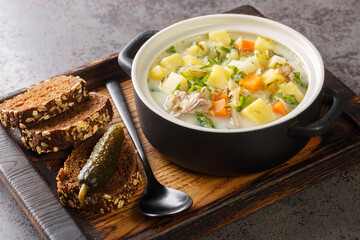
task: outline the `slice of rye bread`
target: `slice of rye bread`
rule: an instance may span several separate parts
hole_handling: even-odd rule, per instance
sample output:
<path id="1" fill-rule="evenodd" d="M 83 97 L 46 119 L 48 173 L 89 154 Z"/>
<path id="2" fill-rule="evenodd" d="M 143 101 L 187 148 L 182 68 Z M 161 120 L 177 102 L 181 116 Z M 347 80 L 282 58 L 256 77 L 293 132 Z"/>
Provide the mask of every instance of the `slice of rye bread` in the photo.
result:
<path id="1" fill-rule="evenodd" d="M 21 140 L 26 147 L 38 152 L 39 154 L 49 152 L 55 152 L 75 145 L 93 135 L 100 129 L 106 126 L 111 121 L 113 114 L 112 106 L 108 97 L 94 92 L 90 92 L 87 100 L 60 114 L 56 117 L 29 128 L 20 130 Z"/>
<path id="2" fill-rule="evenodd" d="M 18 95 L 11 99 L 4 101 L 0 106 L 0 119 L 3 126 L 7 127 L 24 129 L 48 119 L 74 106 L 79 102 L 86 98 L 88 94 L 85 88 L 85 81 L 77 76 L 59 76 L 45 81 L 33 87 L 26 92 Z"/>
<path id="3" fill-rule="evenodd" d="M 132 197 L 137 190 L 142 181 L 142 176 L 140 172 L 136 152 L 129 139 L 125 138 L 124 144 L 121 150 L 121 155 L 116 171 L 105 187 L 102 192 L 94 193 L 87 193 L 85 196 L 84 202 L 79 202 L 78 197 L 79 190 L 78 177 L 80 171 L 85 164 L 90 156 L 94 146 L 101 136 L 97 133 L 96 135 L 84 141 L 75 148 L 65 162 L 64 167 L 60 169 L 56 179 L 58 188 L 57 192 L 61 203 L 65 206 L 96 213 L 111 212 L 122 207 L 133 198 Z"/>

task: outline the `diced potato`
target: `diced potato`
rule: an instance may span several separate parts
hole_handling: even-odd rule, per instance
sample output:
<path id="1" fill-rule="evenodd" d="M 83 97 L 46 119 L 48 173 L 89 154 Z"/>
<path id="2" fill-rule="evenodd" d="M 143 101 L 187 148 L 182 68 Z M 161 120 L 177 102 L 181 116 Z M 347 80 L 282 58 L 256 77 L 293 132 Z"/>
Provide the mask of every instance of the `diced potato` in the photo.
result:
<path id="1" fill-rule="evenodd" d="M 268 69 L 262 76 L 262 78 L 265 84 L 268 85 L 276 81 L 278 81 L 279 84 L 285 82 L 286 78 L 286 77 L 279 73 L 278 73 L 273 69 Z"/>
<path id="2" fill-rule="evenodd" d="M 255 44 L 255 50 L 259 50 L 261 52 L 265 51 L 272 47 L 271 45 L 272 45 L 269 41 L 261 37 L 257 37 Z"/>
<path id="3" fill-rule="evenodd" d="M 241 61 L 233 60 L 227 65 L 237 67 L 239 71 L 243 71 L 244 73 L 248 74 L 252 72 L 256 71 L 256 67 L 254 63 L 249 60 L 243 60 Z M 226 69 L 229 69 L 229 73 L 233 74 L 232 73 L 233 70 L 229 68 Z"/>
<path id="4" fill-rule="evenodd" d="M 161 84 L 161 89 L 168 94 L 172 94 L 173 91 L 178 87 L 179 90 L 183 91 L 187 91 L 188 89 L 188 85 L 186 79 L 182 76 L 176 73 L 172 72 L 168 78 Z"/>
<path id="5" fill-rule="evenodd" d="M 275 120 L 276 116 L 272 109 L 271 105 L 266 104 L 264 100 L 260 98 L 257 99 L 257 100 L 252 103 L 243 110 L 241 112 L 242 115 L 253 122 L 258 125 L 266 124 L 267 123 Z"/>
<path id="6" fill-rule="evenodd" d="M 177 53 L 174 54 L 164 58 L 160 61 L 160 65 L 170 71 L 175 71 L 179 66 L 183 66 L 184 64 L 184 62 L 180 55 Z"/>
<path id="7" fill-rule="evenodd" d="M 290 82 L 283 86 L 282 90 L 286 95 L 290 95 L 293 94 L 298 102 L 300 103 L 303 99 L 304 97 L 304 95 L 301 91 L 294 83 Z"/>
<path id="8" fill-rule="evenodd" d="M 273 56 L 272 56 L 268 65 L 269 68 L 273 68 L 278 64 L 282 64 L 283 66 L 286 62 L 286 59 L 282 57 L 275 55 Z"/>
<path id="9" fill-rule="evenodd" d="M 200 65 L 204 63 L 198 58 L 190 55 L 188 55 L 183 58 L 184 64 L 185 65 Z"/>
<path id="10" fill-rule="evenodd" d="M 227 32 L 228 31 L 222 30 L 219 30 L 215 31 L 209 32 L 209 37 L 210 41 L 217 43 L 220 43 L 224 45 L 225 46 L 229 46 L 230 44 L 230 38 Z"/>
<path id="11" fill-rule="evenodd" d="M 155 67 L 151 69 L 149 73 L 149 77 L 157 80 L 161 81 L 167 77 L 168 77 L 169 74 L 168 73 L 164 68 L 159 65 L 156 65 Z"/>
<path id="12" fill-rule="evenodd" d="M 227 72 L 227 70 L 222 67 L 218 65 L 214 65 L 212 68 L 212 71 L 206 83 L 211 87 L 223 90 L 227 89 L 228 83 L 229 80 L 231 75 Z"/>
<path id="13" fill-rule="evenodd" d="M 208 54 L 209 52 L 209 48 L 205 41 L 200 41 L 202 42 L 194 42 L 194 44 L 190 47 L 185 50 L 188 53 L 195 56 L 204 56 Z"/>

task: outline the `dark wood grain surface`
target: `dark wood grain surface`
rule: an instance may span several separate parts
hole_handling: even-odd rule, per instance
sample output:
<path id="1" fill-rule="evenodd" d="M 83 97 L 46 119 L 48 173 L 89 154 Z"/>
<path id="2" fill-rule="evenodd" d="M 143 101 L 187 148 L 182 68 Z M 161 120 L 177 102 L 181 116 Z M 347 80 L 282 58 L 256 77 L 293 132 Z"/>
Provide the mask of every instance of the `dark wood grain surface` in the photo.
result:
<path id="1" fill-rule="evenodd" d="M 162 183 L 189 193 L 194 198 L 194 206 L 187 212 L 177 217 L 162 219 L 144 217 L 137 211 L 136 200 L 141 194 L 144 185 L 135 196 L 135 200 L 122 209 L 106 215 L 94 215 L 63 208 L 54 195 L 56 187 L 55 176 L 68 152 L 64 152 L 39 156 L 23 148 L 20 143 L 17 132 L 0 129 L 0 162 L 1 178 L 44 238 L 61 239 L 72 237 L 77 237 L 100 238 L 112 239 L 127 238 L 141 239 L 145 238 L 182 239 L 194 238 L 209 232 L 309 186 L 348 167 L 360 163 L 360 139 L 359 135 L 360 107 L 359 98 L 333 75 L 326 70 L 326 84 L 334 91 L 343 96 L 346 101 L 346 106 L 344 114 L 325 136 L 312 138 L 308 145 L 296 156 L 280 166 L 260 173 L 244 175 L 236 178 L 226 178 L 206 176 L 188 171 L 171 164 L 152 148 L 141 133 L 141 138 L 155 174 Z M 132 96 L 131 80 L 117 67 L 116 54 L 66 73 L 80 76 L 87 80 L 89 88 L 105 94 L 109 94 L 103 86 L 104 81 L 110 77 L 118 79 L 121 83 L 137 127 L 139 128 Z M 230 12 L 260 15 L 253 7 L 245 6 Z M 113 122 L 122 122 L 116 111 Z"/>

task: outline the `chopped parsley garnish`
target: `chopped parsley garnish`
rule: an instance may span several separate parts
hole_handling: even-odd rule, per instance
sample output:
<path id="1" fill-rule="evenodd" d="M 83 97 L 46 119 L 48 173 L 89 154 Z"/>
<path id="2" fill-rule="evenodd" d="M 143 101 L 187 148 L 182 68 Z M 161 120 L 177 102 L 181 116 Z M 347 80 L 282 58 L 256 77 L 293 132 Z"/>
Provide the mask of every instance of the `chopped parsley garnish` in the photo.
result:
<path id="1" fill-rule="evenodd" d="M 209 91 L 211 91 L 210 90 L 206 84 L 207 83 L 205 83 L 210 75 L 210 72 L 208 72 L 206 76 L 202 77 L 193 77 L 183 72 L 180 72 L 180 73 L 187 81 L 189 87 L 190 87 L 187 93 L 189 93 L 195 90 L 200 91 L 202 87 L 207 87 Z"/>
<path id="2" fill-rule="evenodd" d="M 244 78 L 247 74 L 242 71 L 238 71 L 236 75 L 233 76 L 233 79 L 236 80 L 240 80 Z"/>
<path id="3" fill-rule="evenodd" d="M 235 41 L 236 40 L 232 39 L 230 41 L 230 49 L 236 48 L 234 46 Z"/>
<path id="4" fill-rule="evenodd" d="M 204 65 L 201 67 L 199 68 L 201 69 L 205 69 L 211 67 L 215 64 L 220 65 L 222 61 L 218 61 L 216 57 L 216 59 L 208 57 L 207 60 L 209 63 L 209 64 Z M 220 55 L 220 52 L 219 53 Z"/>
<path id="5" fill-rule="evenodd" d="M 197 90 L 197 91 L 201 89 L 197 86 L 196 85 L 192 85 L 189 89 L 187 93 L 191 93 L 193 91 Z"/>
<path id="6" fill-rule="evenodd" d="M 269 100 L 272 104 L 274 101 L 274 96 L 272 95 L 270 95 Z"/>
<path id="7" fill-rule="evenodd" d="M 237 73 L 238 69 L 237 67 L 230 65 L 232 66 L 226 66 L 229 68 L 233 70 L 233 72 L 231 76 L 231 77 Z"/>
<path id="8" fill-rule="evenodd" d="M 226 66 L 229 68 L 233 70 L 233 72 L 231 76 L 232 79 L 236 81 L 240 80 L 246 76 L 247 74 L 242 71 L 239 71 L 237 67 L 233 66 Z"/>
<path id="9" fill-rule="evenodd" d="M 208 61 L 211 65 L 216 64 L 217 64 L 219 63 L 215 60 L 217 59 L 211 58 L 206 59 L 208 60 Z"/>
<path id="10" fill-rule="evenodd" d="M 212 67 L 213 64 L 207 64 L 201 67 L 200 68 L 200 69 L 204 69 L 207 68 Z"/>
<path id="11" fill-rule="evenodd" d="M 195 82 L 200 81 L 204 78 L 202 77 L 193 77 L 188 74 L 184 73 L 185 72 L 180 72 L 180 74 L 187 80 L 193 81 Z"/>
<path id="12" fill-rule="evenodd" d="M 220 58 L 221 53 L 215 48 L 216 54 L 216 58 L 213 60 L 217 61 L 215 62 L 220 65 L 222 62 L 222 60 Z"/>
<path id="13" fill-rule="evenodd" d="M 302 81 L 300 77 L 300 72 L 293 72 L 293 73 L 295 77 L 294 76 L 294 81 L 302 87 L 306 88 L 307 90 L 308 86 L 308 83 Z"/>
<path id="14" fill-rule="evenodd" d="M 283 93 L 278 93 L 274 95 L 270 95 L 269 99 L 271 103 L 273 103 L 280 100 L 281 99 L 285 101 L 289 106 L 289 107 L 293 109 L 299 105 L 299 103 L 296 99 L 294 95 L 292 94 L 286 96 L 285 97 Z"/>
<path id="15" fill-rule="evenodd" d="M 224 51 L 228 53 L 230 53 L 231 50 L 228 48 L 224 47 L 220 47 L 220 50 Z"/>
<path id="16" fill-rule="evenodd" d="M 281 68 L 283 65 L 284 64 L 278 63 L 277 63 L 274 68 L 277 69 L 277 68 Z"/>
<path id="17" fill-rule="evenodd" d="M 192 83 L 188 80 L 187 79 L 187 83 L 190 88 L 192 85 Z"/>
<path id="18" fill-rule="evenodd" d="M 176 53 L 175 47 L 173 46 L 169 47 L 166 51 L 168 53 Z"/>
<path id="19" fill-rule="evenodd" d="M 193 85 L 203 87 L 206 85 L 201 81 L 196 81 L 198 82 L 194 82 Z"/>
<path id="20" fill-rule="evenodd" d="M 212 67 L 213 64 L 209 64 L 205 65 L 199 68 L 202 69 L 203 69 L 207 68 Z"/>
<path id="21" fill-rule="evenodd" d="M 271 103 L 273 103 L 279 100 L 279 99 L 283 99 L 283 93 L 278 93 L 274 95 L 270 95 L 269 99 Z"/>
<path id="22" fill-rule="evenodd" d="M 202 113 L 196 112 L 196 120 L 199 122 L 200 126 L 205 127 L 211 128 L 215 128 L 214 124 L 213 124 L 212 120 Z"/>
<path id="23" fill-rule="evenodd" d="M 205 83 L 208 79 L 211 73 L 212 72 L 208 72 L 206 76 L 202 79 L 202 83 L 203 81 Z"/>
<path id="24" fill-rule="evenodd" d="M 177 90 L 179 90 L 181 86 L 181 82 L 179 82 L 176 87 L 173 91 L 172 93 L 173 93 Z"/>
<path id="25" fill-rule="evenodd" d="M 253 97 L 250 97 L 246 98 L 245 96 L 241 96 L 239 100 L 238 105 L 236 108 L 236 109 L 239 113 L 241 111 L 253 102 Z"/>
<path id="26" fill-rule="evenodd" d="M 299 105 L 299 102 L 298 102 L 293 94 L 291 94 L 287 96 L 284 99 L 284 100 L 290 107 L 294 109 L 296 107 Z"/>

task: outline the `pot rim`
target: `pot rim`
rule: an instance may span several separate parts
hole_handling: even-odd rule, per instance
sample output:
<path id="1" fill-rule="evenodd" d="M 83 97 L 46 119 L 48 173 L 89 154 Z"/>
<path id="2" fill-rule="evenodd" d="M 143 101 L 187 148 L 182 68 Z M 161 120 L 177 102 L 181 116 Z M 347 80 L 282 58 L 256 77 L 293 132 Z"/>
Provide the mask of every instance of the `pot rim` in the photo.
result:
<path id="1" fill-rule="evenodd" d="M 308 39 L 298 32 L 291 28 L 275 21 L 260 17 L 236 14 L 216 14 L 197 17 L 184 20 L 169 26 L 160 31 L 150 38 L 138 51 L 134 59 L 131 73 L 134 90 L 140 99 L 148 108 L 159 116 L 177 125 L 199 131 L 218 133 L 234 133 L 254 131 L 278 125 L 287 121 L 292 120 L 306 109 L 313 103 L 320 93 L 323 87 L 324 81 L 324 65 L 320 54 L 314 45 Z M 173 117 L 158 105 L 152 97 L 146 81 L 150 67 L 156 57 L 163 51 L 173 44 L 193 36 L 199 35 L 216 29 L 223 29 L 233 32 L 240 32 L 254 34 L 268 38 L 280 43 L 292 51 L 302 62 L 308 78 L 309 86 L 304 99 L 292 112 L 272 122 L 263 125 L 252 127 L 229 129 L 215 129 L 202 127 L 194 125 Z M 181 35 L 181 39 L 175 37 Z M 258 31 L 263 31 L 260 33 L 255 33 Z M 145 81 L 141 85 L 140 81 Z M 168 42 L 165 45 L 164 41 Z M 151 58 L 151 61 L 146 60 Z M 236 23 L 233 23 L 234 19 Z"/>

